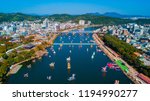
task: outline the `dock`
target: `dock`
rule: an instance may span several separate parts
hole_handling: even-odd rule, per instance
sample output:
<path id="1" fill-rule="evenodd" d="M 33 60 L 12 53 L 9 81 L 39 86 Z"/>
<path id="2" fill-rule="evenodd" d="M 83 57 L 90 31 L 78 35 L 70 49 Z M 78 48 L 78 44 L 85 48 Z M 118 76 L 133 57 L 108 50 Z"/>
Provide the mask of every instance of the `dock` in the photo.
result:
<path id="1" fill-rule="evenodd" d="M 23 65 L 17 65 L 15 66 L 11 66 L 14 68 L 10 70 L 7 75 L 16 74 L 20 69 Z"/>

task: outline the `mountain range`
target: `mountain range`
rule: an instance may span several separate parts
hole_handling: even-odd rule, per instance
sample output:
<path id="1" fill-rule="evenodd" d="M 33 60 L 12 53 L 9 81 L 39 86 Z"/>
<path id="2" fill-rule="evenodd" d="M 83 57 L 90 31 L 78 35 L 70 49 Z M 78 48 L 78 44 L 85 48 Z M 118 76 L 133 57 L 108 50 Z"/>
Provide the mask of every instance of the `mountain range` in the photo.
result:
<path id="1" fill-rule="evenodd" d="M 109 17 L 122 18 L 130 18 L 128 19 L 132 18 L 136 18 L 134 17 L 139 18 L 150 18 L 150 16 L 136 15 L 125 15 L 114 12 L 107 12 L 103 14 L 97 12 L 95 13 L 86 13 L 89 14 L 97 16 L 105 16 Z"/>
<path id="2" fill-rule="evenodd" d="M 150 24 L 150 19 L 134 19 L 136 20 L 128 19 L 122 19 L 128 16 L 124 16 L 116 13 L 107 13 L 103 14 L 95 13 L 90 13 L 79 15 L 62 14 L 45 15 L 39 15 L 41 16 L 37 15 L 28 14 L 16 13 L 0 13 L 0 23 L 5 22 L 18 21 L 22 21 L 26 20 L 30 21 L 37 20 L 44 20 L 45 18 L 49 18 L 48 19 L 57 21 L 61 22 L 72 21 L 78 23 L 80 19 L 81 20 L 90 21 L 94 24 L 101 24 L 110 25 L 131 23 L 144 24 Z"/>

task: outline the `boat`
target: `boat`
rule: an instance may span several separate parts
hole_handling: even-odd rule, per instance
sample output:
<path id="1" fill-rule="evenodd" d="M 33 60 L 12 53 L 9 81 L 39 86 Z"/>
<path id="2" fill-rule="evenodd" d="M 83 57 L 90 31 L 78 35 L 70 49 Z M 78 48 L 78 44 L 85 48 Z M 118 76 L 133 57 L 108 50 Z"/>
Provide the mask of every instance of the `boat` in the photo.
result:
<path id="1" fill-rule="evenodd" d="M 51 80 L 51 76 L 47 76 L 47 79 L 50 80 Z"/>
<path id="2" fill-rule="evenodd" d="M 71 81 L 76 79 L 72 77 L 69 77 L 68 81 Z"/>
<path id="3" fill-rule="evenodd" d="M 61 50 L 60 46 L 58 49 L 59 50 Z"/>
<path id="4" fill-rule="evenodd" d="M 89 51 L 88 47 L 87 49 L 87 53 Z"/>
<path id="5" fill-rule="evenodd" d="M 55 64 L 54 62 L 53 62 L 49 64 L 50 66 L 50 67 L 54 68 Z"/>
<path id="6" fill-rule="evenodd" d="M 119 80 L 115 80 L 115 84 L 119 84 Z"/>
<path id="7" fill-rule="evenodd" d="M 53 53 L 54 54 L 56 54 L 55 50 Z"/>
<path id="8" fill-rule="evenodd" d="M 116 64 L 112 63 L 107 63 L 107 66 L 110 68 L 115 68 L 114 64 L 115 65 Z"/>
<path id="9" fill-rule="evenodd" d="M 94 40 L 90 40 L 90 42 L 94 43 L 95 41 Z"/>
<path id="10" fill-rule="evenodd" d="M 72 81 L 75 80 L 75 76 L 77 75 L 73 74 L 72 75 L 72 76 L 68 78 L 68 81 Z"/>
<path id="11" fill-rule="evenodd" d="M 26 77 L 28 77 L 28 73 L 27 73 L 23 75 L 25 76 L 24 77 L 28 78 Z"/>
<path id="12" fill-rule="evenodd" d="M 72 77 L 75 77 L 76 75 L 77 74 L 72 74 Z"/>
<path id="13" fill-rule="evenodd" d="M 92 48 L 93 46 L 94 45 L 89 46 Z"/>
<path id="14" fill-rule="evenodd" d="M 114 70 L 118 71 L 122 71 L 121 70 L 119 67 L 115 67 Z"/>
<path id="15" fill-rule="evenodd" d="M 94 59 L 94 56 L 92 54 L 91 59 Z"/>
<path id="16" fill-rule="evenodd" d="M 69 52 L 71 53 L 73 51 L 70 50 Z"/>
<path id="17" fill-rule="evenodd" d="M 51 58 L 50 54 L 49 57 L 50 58 Z"/>
<path id="18" fill-rule="evenodd" d="M 67 64 L 67 69 L 71 69 L 71 66 L 69 61 Z"/>
<path id="19" fill-rule="evenodd" d="M 27 66 L 27 68 L 31 68 L 31 64 Z"/>
<path id="20" fill-rule="evenodd" d="M 71 58 L 69 56 L 66 60 L 68 61 L 66 62 L 70 62 L 71 60 Z"/>
<path id="21" fill-rule="evenodd" d="M 91 57 L 91 59 L 94 59 L 95 53 L 94 51 Z"/>
<path id="22" fill-rule="evenodd" d="M 102 68 L 102 72 L 107 72 L 107 67 L 106 66 Z"/>
<path id="23" fill-rule="evenodd" d="M 97 49 L 97 52 L 101 52 L 103 50 Z"/>
<path id="24" fill-rule="evenodd" d="M 50 50 L 53 50 L 53 47 L 51 47 Z"/>
<path id="25" fill-rule="evenodd" d="M 93 56 L 95 56 L 95 52 L 93 52 Z"/>

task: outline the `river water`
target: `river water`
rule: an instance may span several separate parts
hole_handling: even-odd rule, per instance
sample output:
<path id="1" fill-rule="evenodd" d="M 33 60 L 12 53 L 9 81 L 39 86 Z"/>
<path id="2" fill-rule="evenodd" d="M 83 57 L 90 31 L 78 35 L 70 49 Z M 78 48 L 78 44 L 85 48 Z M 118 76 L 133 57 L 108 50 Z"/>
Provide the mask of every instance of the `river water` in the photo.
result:
<path id="1" fill-rule="evenodd" d="M 102 67 L 106 66 L 107 63 L 112 61 L 102 52 L 97 52 L 98 48 L 96 45 L 92 47 L 89 45 L 81 46 L 83 47 L 76 45 L 63 45 L 62 47 L 58 45 L 54 45 L 54 46 L 47 48 L 47 49 L 49 53 L 47 56 L 43 56 L 42 59 L 37 59 L 36 62 L 29 61 L 29 62 L 23 64 L 23 67 L 15 74 L 10 76 L 6 82 L 8 84 L 113 84 L 115 80 L 119 80 L 121 84 L 129 84 L 133 82 L 125 76 L 122 71 L 117 71 L 113 69 L 107 68 L 106 72 L 102 72 Z M 71 32 L 67 34 L 65 32 L 56 38 L 55 43 L 63 43 L 61 42 L 68 43 L 81 43 L 79 42 L 86 43 L 91 43 L 93 39 L 91 34 L 82 33 L 82 34 L 77 33 L 76 32 L 74 36 Z M 70 64 L 71 62 L 71 68 L 69 71 L 67 68 L 67 62 L 66 60 L 69 56 L 71 59 Z M 93 28 L 86 28 L 83 30 L 88 31 L 92 31 L 98 28 L 95 27 Z M 54 69 L 50 68 L 49 64 L 53 62 L 55 62 L 55 64 Z M 70 81 L 68 79 L 73 75 L 71 74 L 75 74 L 74 79 Z M 27 67 L 30 63 L 31 64 L 31 68 L 27 68 Z M 93 53 L 94 54 L 95 54 L 93 59 L 91 58 Z M 28 74 L 28 77 L 24 77 L 25 74 Z M 56 54 L 53 53 L 53 48 Z M 48 77 L 52 77 L 49 80 Z"/>

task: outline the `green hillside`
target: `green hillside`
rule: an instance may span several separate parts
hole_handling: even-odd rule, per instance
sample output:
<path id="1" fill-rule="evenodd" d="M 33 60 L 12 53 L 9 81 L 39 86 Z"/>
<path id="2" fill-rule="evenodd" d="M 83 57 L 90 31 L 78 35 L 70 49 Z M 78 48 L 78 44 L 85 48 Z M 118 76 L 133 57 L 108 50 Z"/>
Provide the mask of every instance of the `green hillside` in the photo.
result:
<path id="1" fill-rule="evenodd" d="M 42 20 L 46 18 L 50 19 L 51 20 L 57 21 L 64 22 L 72 20 L 73 22 L 77 22 L 82 19 L 88 21 L 88 20 L 92 21 L 93 24 L 103 24 L 108 25 L 121 24 L 132 23 L 134 22 L 138 24 L 150 24 L 150 19 L 145 19 L 133 20 L 125 19 L 117 18 L 102 16 L 98 16 L 89 14 L 77 15 L 61 14 L 57 14 L 46 16 L 44 16 L 30 15 L 19 13 L 11 13 L 7 14 L 3 13 L 0 13 L 0 23 L 3 22 L 18 21 L 22 21 L 27 20 L 31 21 L 33 20 L 42 19 Z"/>

